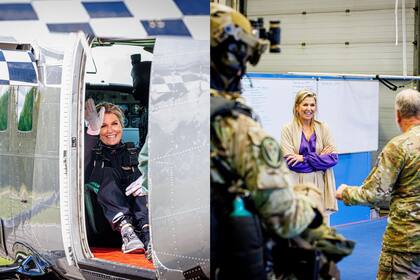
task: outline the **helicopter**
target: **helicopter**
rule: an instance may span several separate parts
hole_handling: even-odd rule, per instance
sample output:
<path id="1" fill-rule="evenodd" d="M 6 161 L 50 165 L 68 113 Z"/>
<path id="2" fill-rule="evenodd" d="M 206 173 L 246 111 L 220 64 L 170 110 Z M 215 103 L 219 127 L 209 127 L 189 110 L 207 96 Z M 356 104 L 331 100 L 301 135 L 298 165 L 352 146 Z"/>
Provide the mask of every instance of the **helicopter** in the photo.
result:
<path id="1" fill-rule="evenodd" d="M 98 38 L 80 33 L 56 36 L 54 43 L 42 44 L 21 43 L 11 40 L 0 42 L 0 255 L 13 263 L 0 268 L 0 278 L 94 279 L 208 279 L 210 268 L 210 235 L 209 138 L 209 41 L 175 36 L 137 39 Z M 148 171 L 149 199 L 148 203 L 152 250 L 152 263 L 140 254 L 122 254 L 109 236 L 109 246 L 96 248 L 88 238 L 87 230 L 92 220 L 86 210 L 84 167 L 84 109 L 87 98 L 115 103 L 126 113 L 122 141 L 135 143 L 139 147 L 148 144 L 149 154 Z M 138 86 L 133 87 L 133 78 Z"/>

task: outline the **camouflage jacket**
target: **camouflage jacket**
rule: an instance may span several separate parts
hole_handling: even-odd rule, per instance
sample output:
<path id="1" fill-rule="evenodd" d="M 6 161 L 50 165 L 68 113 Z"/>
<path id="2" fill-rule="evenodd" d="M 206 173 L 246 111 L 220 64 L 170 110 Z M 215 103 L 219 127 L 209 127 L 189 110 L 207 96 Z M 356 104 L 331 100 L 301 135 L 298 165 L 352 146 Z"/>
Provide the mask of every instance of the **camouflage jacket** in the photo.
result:
<path id="1" fill-rule="evenodd" d="M 403 134 L 392 139 L 384 148 L 378 158 L 376 165 L 365 180 L 361 187 L 349 187 L 342 192 L 343 200 L 346 205 L 365 205 L 376 206 L 390 197 L 390 210 L 388 220 L 388 224 L 385 232 L 383 244 L 384 249 L 388 251 L 407 252 L 420 252 L 420 125 L 412 127 Z"/>
<path id="2" fill-rule="evenodd" d="M 263 130 L 259 123 L 244 114 L 237 114 L 231 116 L 217 117 L 212 121 L 211 148 L 211 156 L 223 155 L 227 163 L 241 179 L 246 187 L 250 192 L 258 212 L 266 225 L 278 235 L 285 238 L 297 236 L 311 223 L 315 216 L 311 203 L 308 198 L 294 193 L 289 178 L 289 171 L 283 160 L 279 144 Z M 235 99 L 241 103 L 240 97 L 225 96 L 225 98 Z"/>

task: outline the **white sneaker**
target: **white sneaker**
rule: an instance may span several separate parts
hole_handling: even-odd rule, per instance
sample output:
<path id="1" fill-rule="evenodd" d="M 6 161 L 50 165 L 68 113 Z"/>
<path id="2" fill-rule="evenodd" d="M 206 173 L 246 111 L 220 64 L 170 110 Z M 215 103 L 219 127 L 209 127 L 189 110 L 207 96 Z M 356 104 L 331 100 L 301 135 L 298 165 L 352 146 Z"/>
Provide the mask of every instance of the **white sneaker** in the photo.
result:
<path id="1" fill-rule="evenodd" d="M 138 237 L 134 231 L 134 228 L 130 225 L 132 224 L 128 224 L 124 226 L 123 226 L 121 230 L 122 239 L 123 241 L 122 248 L 122 252 L 125 253 L 137 253 L 141 254 L 145 252 L 144 245 Z"/>

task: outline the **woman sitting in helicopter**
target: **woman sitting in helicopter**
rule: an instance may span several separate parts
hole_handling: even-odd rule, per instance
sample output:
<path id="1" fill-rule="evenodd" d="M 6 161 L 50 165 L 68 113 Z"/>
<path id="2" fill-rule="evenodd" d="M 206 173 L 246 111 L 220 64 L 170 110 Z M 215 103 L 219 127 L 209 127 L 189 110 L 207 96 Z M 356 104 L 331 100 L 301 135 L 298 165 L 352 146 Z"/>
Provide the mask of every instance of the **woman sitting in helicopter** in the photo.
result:
<path id="1" fill-rule="evenodd" d="M 138 158 L 139 150 L 132 142 L 122 143 L 122 134 L 124 115 L 121 109 L 116 105 L 106 102 L 96 105 L 92 99 L 86 101 L 85 118 L 88 125 L 85 137 L 85 178 L 89 185 L 96 195 L 94 203 L 98 203 L 101 207 L 105 218 L 113 230 L 120 232 L 122 239 L 122 253 L 144 253 L 149 243 L 149 225 L 148 218 L 147 197 L 140 186 L 142 174 L 138 168 Z"/>

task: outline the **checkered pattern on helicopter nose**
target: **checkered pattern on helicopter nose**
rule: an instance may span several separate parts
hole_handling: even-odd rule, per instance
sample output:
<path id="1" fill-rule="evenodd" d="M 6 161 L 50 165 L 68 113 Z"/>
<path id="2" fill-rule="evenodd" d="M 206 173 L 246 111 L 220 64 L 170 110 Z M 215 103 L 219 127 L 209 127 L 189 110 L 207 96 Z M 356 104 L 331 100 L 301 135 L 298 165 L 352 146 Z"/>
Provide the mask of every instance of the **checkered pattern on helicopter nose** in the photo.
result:
<path id="1" fill-rule="evenodd" d="M 0 49 L 0 85 L 34 85 L 38 83 L 36 65 L 34 57 L 31 52 L 25 51 L 9 51 Z"/>
<path id="2" fill-rule="evenodd" d="M 196 0 L 192 1 L 182 0 L 113 0 L 62 0 L 58 1 L 42 0 L 19 0 L 12 3 L 0 3 L 0 36 L 14 36 L 6 31 L 11 29 L 12 23 L 30 26 L 30 32 L 35 32 L 39 29 L 40 34 L 47 32 L 74 32 L 80 30 L 99 37 L 140 38 L 161 35 L 168 36 L 185 36 L 197 39 L 209 39 L 209 0 Z"/>

